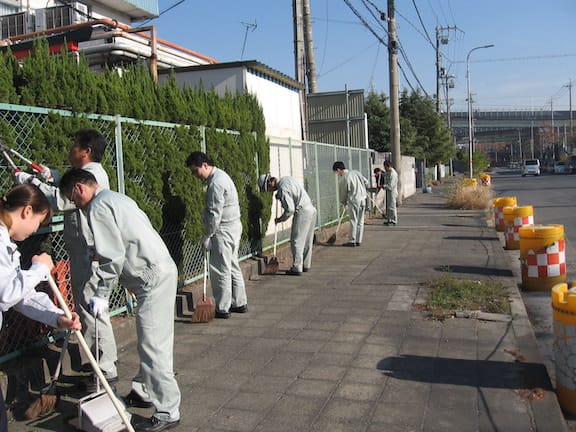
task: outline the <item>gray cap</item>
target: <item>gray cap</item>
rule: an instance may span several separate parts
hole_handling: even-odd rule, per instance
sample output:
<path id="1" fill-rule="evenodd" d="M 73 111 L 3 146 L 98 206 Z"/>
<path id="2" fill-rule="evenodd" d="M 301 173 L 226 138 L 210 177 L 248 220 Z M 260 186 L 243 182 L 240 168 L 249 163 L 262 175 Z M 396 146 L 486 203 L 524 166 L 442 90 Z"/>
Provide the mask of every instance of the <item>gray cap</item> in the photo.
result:
<path id="1" fill-rule="evenodd" d="M 258 183 L 259 187 L 261 192 L 268 192 L 268 181 L 271 177 L 270 173 L 266 173 L 259 176 Z"/>

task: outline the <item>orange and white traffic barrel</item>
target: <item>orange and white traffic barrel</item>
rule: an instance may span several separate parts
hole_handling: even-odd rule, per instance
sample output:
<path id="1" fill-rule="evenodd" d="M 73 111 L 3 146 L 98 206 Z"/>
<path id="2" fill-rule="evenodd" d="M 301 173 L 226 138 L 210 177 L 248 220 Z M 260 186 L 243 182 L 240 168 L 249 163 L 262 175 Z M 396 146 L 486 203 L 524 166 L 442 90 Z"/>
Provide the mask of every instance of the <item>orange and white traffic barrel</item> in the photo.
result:
<path id="1" fill-rule="evenodd" d="M 520 206 L 518 207 L 504 207 L 503 212 L 506 229 L 505 234 L 505 248 L 509 250 L 518 250 L 520 246 L 520 242 L 519 229 L 524 226 L 534 225 L 533 206 Z"/>
<path id="2" fill-rule="evenodd" d="M 517 206 L 517 197 L 500 197 L 494 199 L 492 203 L 493 207 L 494 221 L 495 228 L 497 232 L 505 232 L 505 226 L 504 215 L 503 211 L 504 207 L 513 207 Z"/>
<path id="3" fill-rule="evenodd" d="M 522 227 L 519 229 L 520 241 L 520 255 L 522 282 L 523 288 L 528 291 L 549 291 L 554 286 L 560 283 L 566 282 L 566 243 L 564 237 L 564 225 L 552 224 L 550 225 L 535 225 Z"/>
<path id="4" fill-rule="evenodd" d="M 576 349 L 576 287 L 569 288 L 565 282 L 554 286 L 551 291 L 552 299 L 553 323 L 553 330 L 554 336 L 553 349 L 556 373 L 556 391 L 558 400 L 562 409 L 571 414 L 576 414 L 576 357 L 574 353 Z"/>

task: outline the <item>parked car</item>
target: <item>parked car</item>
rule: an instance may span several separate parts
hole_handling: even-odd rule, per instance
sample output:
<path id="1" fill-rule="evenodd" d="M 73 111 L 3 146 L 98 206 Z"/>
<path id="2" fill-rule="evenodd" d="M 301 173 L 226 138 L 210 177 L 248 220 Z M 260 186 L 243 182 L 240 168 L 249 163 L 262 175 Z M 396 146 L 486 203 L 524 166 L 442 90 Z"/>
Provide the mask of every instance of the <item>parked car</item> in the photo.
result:
<path id="1" fill-rule="evenodd" d="M 564 161 L 556 161 L 554 164 L 554 171 L 553 169 L 554 174 L 565 174 L 567 171 L 566 166 L 566 162 Z"/>
<path id="2" fill-rule="evenodd" d="M 540 161 L 537 159 L 528 159 L 523 162 L 522 176 L 531 175 L 540 176 L 541 173 L 540 168 Z"/>

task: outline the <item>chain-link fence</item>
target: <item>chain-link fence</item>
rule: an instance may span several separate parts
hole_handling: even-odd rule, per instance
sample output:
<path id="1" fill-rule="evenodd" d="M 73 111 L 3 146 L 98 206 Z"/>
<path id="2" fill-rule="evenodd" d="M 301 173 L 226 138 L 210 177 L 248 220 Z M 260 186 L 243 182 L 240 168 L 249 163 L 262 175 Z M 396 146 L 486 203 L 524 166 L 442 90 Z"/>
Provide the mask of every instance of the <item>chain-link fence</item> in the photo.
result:
<path id="1" fill-rule="evenodd" d="M 179 128 L 189 126 L 155 121 L 143 121 L 117 116 L 93 115 L 80 115 L 68 111 L 0 104 L 0 122 L 8 124 L 12 148 L 28 158 L 32 152 L 31 132 L 35 128 L 43 128 L 50 116 L 82 118 L 81 127 L 91 127 L 100 131 L 109 143 L 102 164 L 113 167 L 114 173 L 110 179 L 111 188 L 126 194 L 126 183 L 143 183 L 143 178 L 136 175 L 127 179 L 125 163 L 136 158 L 145 167 L 147 158 L 162 157 L 162 148 L 155 154 L 143 154 L 137 150 L 140 140 L 159 134 L 169 143 L 176 142 Z M 348 168 L 360 170 L 367 178 L 371 179 L 371 151 L 367 149 L 346 148 L 322 143 L 306 142 L 283 138 L 270 137 L 270 164 L 272 174 L 279 177 L 290 175 L 303 182 L 318 210 L 317 228 L 334 223 L 338 217 L 337 179 L 332 170 L 333 161 L 343 160 Z M 72 310 L 74 306 L 70 285 L 68 258 L 62 237 L 63 221 L 62 215 L 56 215 L 49 226 L 43 228 L 32 238 L 20 245 L 23 258 L 22 267 L 26 268 L 32 255 L 42 250 L 49 251 L 56 265 L 56 281 Z M 4 325 L 0 335 L 0 363 L 17 356 L 23 348 L 53 340 L 51 330 L 10 310 L 4 317 Z M 178 254 L 180 281 L 182 285 L 191 283 L 200 278 L 203 267 L 203 252 L 201 244 L 186 241 L 182 225 L 162 226 L 161 235 L 172 255 Z M 132 310 L 131 297 L 120 287 L 113 292 L 110 300 L 111 316 Z M 215 133 L 226 133 L 236 142 L 240 136 L 238 132 L 216 129 L 210 130 L 202 126 L 195 131 L 200 138 L 200 149 L 210 154 L 210 137 Z M 243 259 L 259 254 L 271 244 L 271 238 L 269 234 L 261 243 L 256 244 L 245 238 L 241 244 L 240 255 Z M 13 184 L 13 174 L 12 169 L 3 159 L 0 163 L 0 186 L 5 193 Z M 289 230 L 285 229 L 279 240 L 286 241 L 289 236 Z M 139 200 L 152 200 L 151 196 L 138 196 Z M 257 178 L 260 172 L 243 174 Z"/>

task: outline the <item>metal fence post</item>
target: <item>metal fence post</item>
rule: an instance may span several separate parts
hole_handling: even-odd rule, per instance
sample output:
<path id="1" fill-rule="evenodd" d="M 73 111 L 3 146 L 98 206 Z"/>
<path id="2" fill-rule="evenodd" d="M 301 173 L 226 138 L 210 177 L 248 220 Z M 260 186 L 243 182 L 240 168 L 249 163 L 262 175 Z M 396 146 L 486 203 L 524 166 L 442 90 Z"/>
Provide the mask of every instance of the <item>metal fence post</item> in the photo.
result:
<path id="1" fill-rule="evenodd" d="M 119 193 L 125 194 L 125 184 L 124 167 L 123 150 L 122 129 L 121 116 L 116 114 L 115 119 L 116 124 L 115 129 L 115 144 L 117 167 L 118 189 Z"/>

